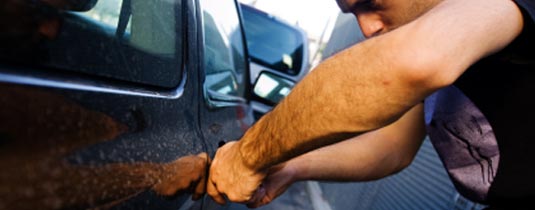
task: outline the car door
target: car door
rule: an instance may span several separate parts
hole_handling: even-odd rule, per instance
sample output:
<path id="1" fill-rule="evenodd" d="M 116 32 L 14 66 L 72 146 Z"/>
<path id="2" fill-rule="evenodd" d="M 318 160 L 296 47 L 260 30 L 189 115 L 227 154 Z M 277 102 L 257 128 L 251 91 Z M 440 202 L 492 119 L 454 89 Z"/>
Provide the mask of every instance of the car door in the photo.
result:
<path id="1" fill-rule="evenodd" d="M 248 99 L 251 90 L 249 81 L 248 56 L 238 3 L 234 0 L 199 0 L 199 17 L 202 21 L 202 31 L 199 36 L 202 43 L 203 60 L 202 65 L 202 75 L 205 79 L 202 87 L 204 98 L 200 110 L 201 128 L 203 135 L 206 140 L 210 156 L 213 157 L 217 148 L 226 142 L 239 139 L 254 121 L 252 110 Z M 203 209 L 218 209 L 222 208 L 206 195 Z"/>
<path id="2" fill-rule="evenodd" d="M 199 66 L 198 33 L 196 13 L 196 1 L 140 0 L 104 0 L 56 1 L 52 5 L 42 1 L 7 0 L 0 3 L 0 22 L 4 29 L 0 37 L 0 165 L 0 209 L 159 209 L 200 208 L 202 203 L 188 202 L 191 188 L 206 172 L 207 159 L 197 155 L 209 149 L 200 126 L 206 121 L 200 120 L 209 112 L 204 110 L 203 85 Z M 219 119 L 222 129 L 233 129 L 237 126 L 227 127 L 226 122 L 230 122 L 226 114 L 211 117 Z M 180 189 L 165 188 L 179 185 Z"/>
<path id="3" fill-rule="evenodd" d="M 204 98 L 203 105 L 201 109 L 201 129 L 205 138 L 208 143 L 208 149 L 213 154 L 217 148 L 225 142 L 239 139 L 254 120 L 248 98 L 250 93 L 250 84 L 247 80 L 249 76 L 248 61 L 248 56 L 238 4 L 236 0 L 199 0 L 200 4 L 203 32 L 201 36 L 203 56 L 203 75 L 205 79 L 202 87 Z"/>

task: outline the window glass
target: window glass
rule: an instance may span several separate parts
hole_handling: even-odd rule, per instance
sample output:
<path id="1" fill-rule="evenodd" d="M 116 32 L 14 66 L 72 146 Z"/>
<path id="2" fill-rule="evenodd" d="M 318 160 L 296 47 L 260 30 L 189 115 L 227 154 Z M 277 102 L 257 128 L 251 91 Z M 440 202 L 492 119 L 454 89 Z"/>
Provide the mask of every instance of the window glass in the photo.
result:
<path id="1" fill-rule="evenodd" d="M 95 7 L 88 11 L 80 13 L 97 21 L 107 25 L 110 27 L 115 27 L 118 25 L 119 21 L 119 16 L 120 14 L 122 1 L 120 0 L 100 0 L 95 6 Z"/>
<path id="2" fill-rule="evenodd" d="M 292 75 L 297 75 L 302 67 L 304 44 L 302 40 L 300 32 L 276 19 L 253 8 L 243 5 L 242 7 L 245 33 L 250 56 L 253 61 L 273 69 Z"/>
<path id="3" fill-rule="evenodd" d="M 244 79 L 244 75 L 246 68 L 244 41 L 240 26 L 240 19 L 238 15 L 236 5 L 233 0 L 202 0 L 201 5 L 203 9 L 204 44 L 204 60 L 206 77 L 205 86 L 209 92 L 213 92 L 226 95 L 243 97 L 245 91 L 244 87 L 245 83 Z"/>
<path id="4" fill-rule="evenodd" d="M 79 0 L 75 1 L 63 0 L 54 1 L 54 6 L 41 1 L 6 0 L 4 9 L 0 9 L 1 14 L 8 17 L 1 18 L 0 24 L 7 28 L 6 33 L 0 34 L 0 44 L 6 47 L 0 51 L 0 59 L 4 61 L 33 67 L 31 68 L 65 71 L 72 71 L 126 81 L 164 87 L 176 87 L 179 83 L 181 78 L 182 50 L 181 24 L 182 18 L 181 0 Z M 11 21 L 20 17 L 22 21 Z"/>

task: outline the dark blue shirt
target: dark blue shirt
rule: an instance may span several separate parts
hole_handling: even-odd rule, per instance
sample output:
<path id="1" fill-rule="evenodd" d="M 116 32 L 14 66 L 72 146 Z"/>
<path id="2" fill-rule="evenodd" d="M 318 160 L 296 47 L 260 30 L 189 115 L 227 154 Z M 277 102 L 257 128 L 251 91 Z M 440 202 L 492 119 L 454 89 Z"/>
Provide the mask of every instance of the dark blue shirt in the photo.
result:
<path id="1" fill-rule="evenodd" d="M 535 195 L 535 51 L 535 0 L 516 0 L 524 16 L 524 27 L 522 33 L 508 46 L 500 52 L 483 59 L 472 66 L 450 87 L 445 88 L 428 97 L 425 102 L 426 120 L 428 133 L 456 188 L 464 196 L 472 200 L 496 206 L 508 206 L 524 203 L 531 204 Z"/>

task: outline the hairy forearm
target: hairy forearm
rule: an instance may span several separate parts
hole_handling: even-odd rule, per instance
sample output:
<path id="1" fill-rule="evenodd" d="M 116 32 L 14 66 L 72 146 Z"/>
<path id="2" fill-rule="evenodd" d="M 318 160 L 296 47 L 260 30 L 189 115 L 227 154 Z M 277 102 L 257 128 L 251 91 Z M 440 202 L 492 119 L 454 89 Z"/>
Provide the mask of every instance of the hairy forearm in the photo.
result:
<path id="1" fill-rule="evenodd" d="M 267 114 L 246 133 L 240 142 L 240 153 L 246 165 L 255 170 L 261 170 L 319 147 L 331 144 L 392 123 L 410 108 L 434 91 L 452 83 L 470 65 L 482 57 L 502 48 L 518 34 L 521 28 L 521 17 L 517 8 L 511 8 L 511 2 L 502 0 L 474 0 L 469 2 L 458 0 L 447 0 L 416 20 L 393 31 L 360 43 L 332 57 L 321 64 L 296 86 L 290 95 L 279 104 L 272 112 Z"/>
<path id="2" fill-rule="evenodd" d="M 422 94 L 416 95 L 411 92 L 414 88 L 410 86 L 415 84 L 406 83 L 394 74 L 389 73 L 391 67 L 382 60 L 395 59 L 379 51 L 379 45 L 386 45 L 385 40 L 377 38 L 365 42 L 332 57 L 321 64 L 296 86 L 289 96 L 282 101 L 274 110 L 266 115 L 247 132 L 240 142 L 242 156 L 250 163 L 246 165 L 260 169 L 291 158 L 313 149 L 346 139 L 367 131 L 381 127 L 394 121 L 409 108 L 423 98 Z"/>

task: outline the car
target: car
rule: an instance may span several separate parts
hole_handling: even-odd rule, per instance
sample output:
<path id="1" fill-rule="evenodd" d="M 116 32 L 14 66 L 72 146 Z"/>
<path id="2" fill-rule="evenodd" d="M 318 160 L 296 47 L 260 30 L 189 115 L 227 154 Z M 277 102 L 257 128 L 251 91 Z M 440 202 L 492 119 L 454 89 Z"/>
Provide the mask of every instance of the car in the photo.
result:
<path id="1" fill-rule="evenodd" d="M 249 57 L 240 4 L 235 0 L 99 0 L 37 0 L 31 1 L 5 0 L 0 5 L 0 24 L 3 28 L 0 38 L 0 179 L 0 209 L 215 209 L 220 208 L 207 196 L 192 202 L 191 196 L 198 197 L 196 185 L 206 180 L 209 161 L 219 146 L 230 140 L 239 139 L 254 122 L 252 103 L 255 96 L 254 80 L 265 81 L 254 77 L 250 61 L 258 62 L 260 57 Z M 296 79 L 303 69 L 272 67 L 274 77 Z M 285 56 L 282 65 L 289 63 Z"/>
<path id="2" fill-rule="evenodd" d="M 249 66 L 251 74 L 249 79 L 254 86 L 252 97 L 252 105 L 256 120 L 268 112 L 286 96 L 289 94 L 294 85 L 304 78 L 308 73 L 310 67 L 309 62 L 308 38 L 306 32 L 302 29 L 264 11 L 242 3 L 241 5 L 243 17 L 243 22 L 246 40 L 248 46 L 250 58 Z"/>

